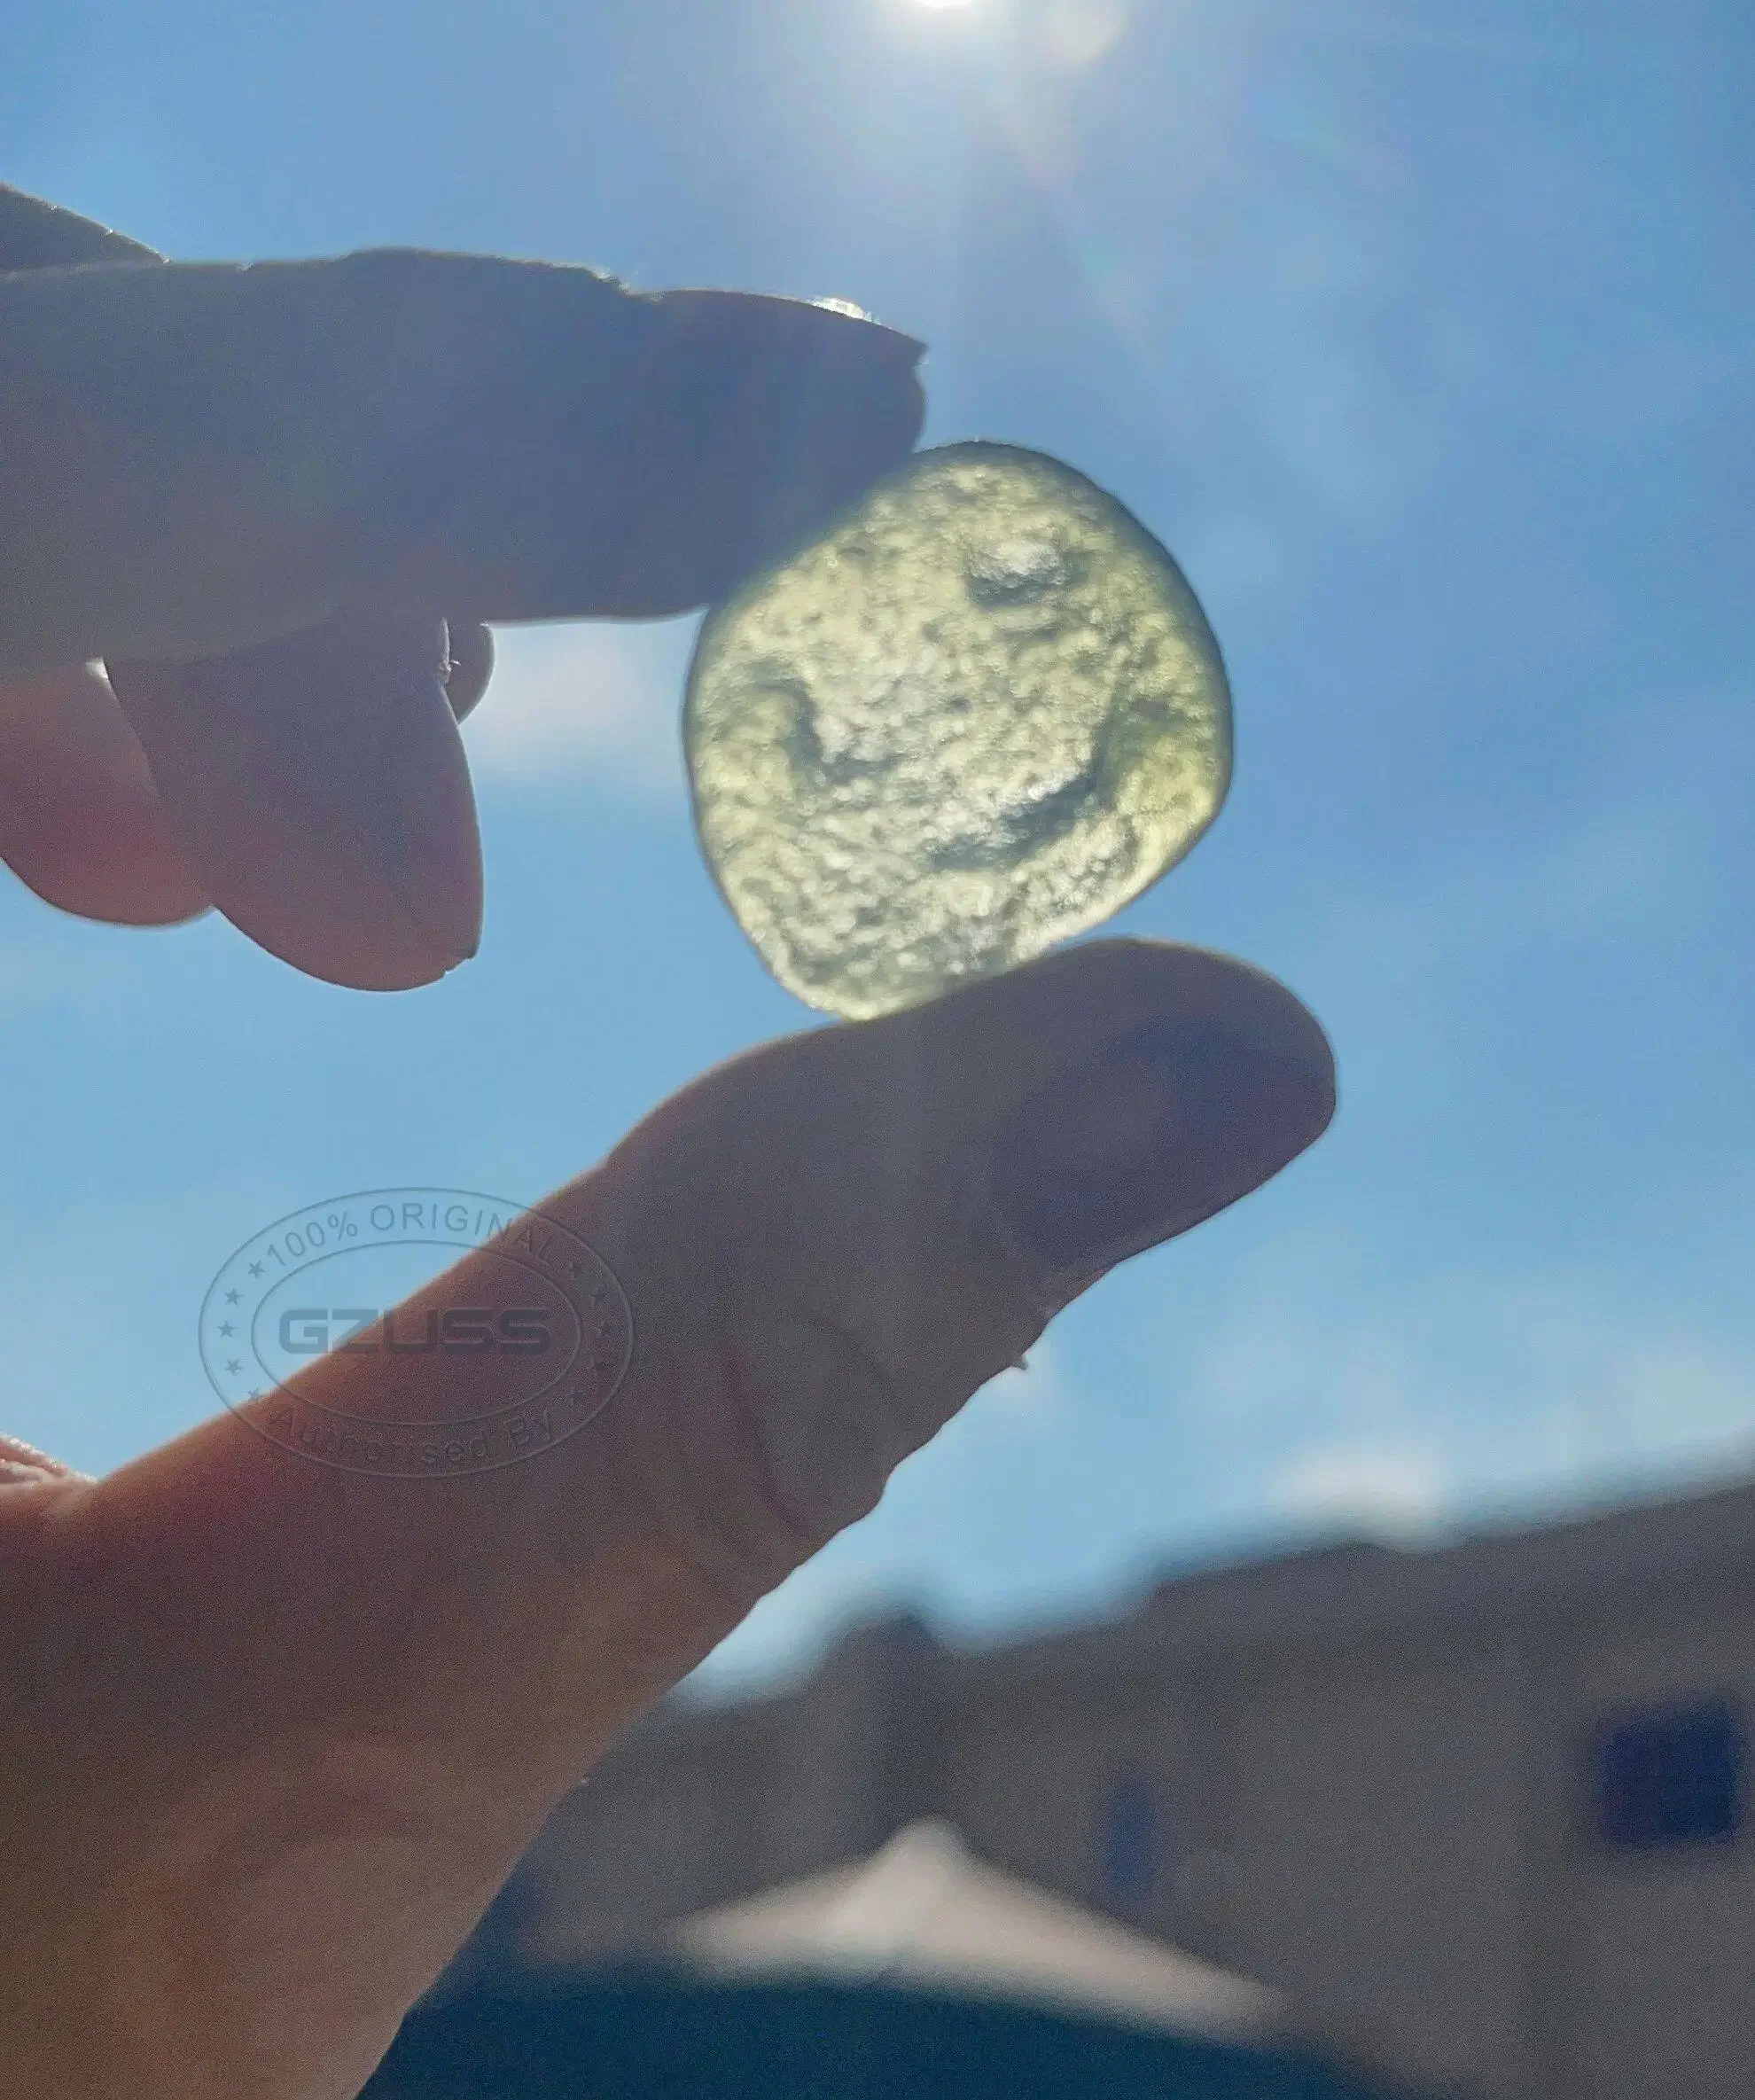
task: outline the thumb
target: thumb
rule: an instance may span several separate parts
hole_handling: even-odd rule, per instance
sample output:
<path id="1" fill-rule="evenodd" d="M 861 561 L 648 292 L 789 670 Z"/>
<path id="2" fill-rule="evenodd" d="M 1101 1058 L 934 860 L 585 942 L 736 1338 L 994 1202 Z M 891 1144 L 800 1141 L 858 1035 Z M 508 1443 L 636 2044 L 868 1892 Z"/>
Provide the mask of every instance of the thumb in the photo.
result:
<path id="1" fill-rule="evenodd" d="M 395 1315 L 471 1308 L 471 1318 L 528 1301 L 533 1263 L 592 1321 L 627 1374 L 610 1393 L 559 1380 L 553 1434 L 530 1464 L 507 1464 L 505 1375 L 466 1355 L 337 1353 L 259 1407 L 254 1436 L 228 1416 L 99 1484 L 58 1484 L 27 1591 L 40 1617 L 27 1743 L 38 1791 L 0 1908 L 53 1894 L 27 1933 L 26 2026 L 42 2039 L 29 2090 L 347 2100 L 555 1802 L 621 1726 L 679 1678 L 817 1544 L 873 1506 L 891 1470 L 1037 1337 L 1052 1314 L 1114 1263 L 1199 1222 L 1264 1181 L 1321 1134 L 1333 1109 L 1333 1063 L 1319 1027 L 1287 990 L 1237 962 L 1187 949 L 1093 943 L 908 1013 L 781 1041 L 713 1073 L 660 1108 L 597 1170 L 550 1198 L 517 1261 L 490 1241 Z M 433 1448 L 488 1447 L 486 1469 L 417 1480 L 308 1463 L 347 1424 L 356 1455 L 391 1425 L 434 1424 Z M 52 1667 L 66 1626 L 77 1628 L 79 1671 Z"/>
<path id="2" fill-rule="evenodd" d="M 1264 1182 L 1322 1133 L 1335 1105 L 1332 1058 L 1317 1023 L 1283 987 L 1233 959 L 1190 949 L 1116 941 L 1072 949 L 1028 970 L 871 1025 L 804 1034 L 715 1073 L 659 1110 L 573 1198 L 567 1212 L 624 1281 L 643 1336 L 626 1396 L 604 1424 L 668 1530 L 735 1586 L 764 1589 L 878 1502 L 888 1476 L 983 1385 L 1028 1350 L 1054 1315 L 1119 1261 L 1192 1227 Z"/>
<path id="3" fill-rule="evenodd" d="M 1115 941 L 1088 945 L 940 1001 L 870 1024 L 820 1029 L 768 1045 L 711 1073 L 664 1105 L 598 1168 L 540 1206 L 571 1246 L 585 1242 L 618 1278 L 632 1320 L 627 1378 L 605 1407 L 602 1380 L 566 1397 L 591 1419 L 556 1463 L 688 1557 L 745 1606 L 877 1502 L 889 1474 L 987 1382 L 1033 1346 L 1054 1314 L 1121 1260 L 1190 1228 L 1261 1183 L 1321 1134 L 1334 1108 L 1333 1061 L 1318 1025 L 1285 988 L 1236 961 L 1199 950 Z M 517 1454 L 497 1443 L 492 1419 L 506 1374 L 487 1359 L 386 1354 L 334 1354 L 259 1404 L 258 1423 L 287 1448 L 321 1450 L 334 1425 L 423 1421 L 488 1428 L 488 1464 Z M 514 1305 L 528 1277 L 484 1250 L 415 1297 L 398 1327 L 417 1332 L 434 1309 Z M 700 1645 L 728 1628 L 697 1628 Z"/>

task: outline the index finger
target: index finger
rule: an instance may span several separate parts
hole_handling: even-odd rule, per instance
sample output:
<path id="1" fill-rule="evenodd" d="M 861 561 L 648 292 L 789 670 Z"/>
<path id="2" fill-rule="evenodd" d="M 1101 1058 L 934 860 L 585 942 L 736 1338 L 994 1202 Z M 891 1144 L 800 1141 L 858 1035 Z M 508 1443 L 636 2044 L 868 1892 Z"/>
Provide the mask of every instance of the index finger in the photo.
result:
<path id="1" fill-rule="evenodd" d="M 99 657 L 197 658 L 261 643 L 316 625 L 361 595 L 386 596 L 449 617 L 494 620 L 669 613 L 707 601 L 853 496 L 909 450 L 924 415 L 914 340 L 842 309 L 729 292 L 639 295 L 589 269 L 473 256 L 386 250 L 318 262 L 246 266 L 108 263 L 0 275 L 0 676 Z"/>

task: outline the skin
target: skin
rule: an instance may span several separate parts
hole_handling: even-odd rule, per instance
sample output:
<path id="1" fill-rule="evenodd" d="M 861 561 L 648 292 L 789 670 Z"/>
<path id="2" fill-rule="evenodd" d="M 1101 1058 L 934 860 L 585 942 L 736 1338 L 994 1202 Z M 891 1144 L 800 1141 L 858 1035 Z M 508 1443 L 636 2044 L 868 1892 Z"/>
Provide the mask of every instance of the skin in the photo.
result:
<path id="1" fill-rule="evenodd" d="M 1289 991 L 1233 959 L 1153 943 L 1095 941 L 909 1013 L 776 1041 L 705 1075 L 541 1207 L 605 1258 L 626 1292 L 636 1341 L 625 1381 L 579 1433 L 507 1470 L 432 1480 L 385 1479 L 314 1463 L 230 1413 L 97 1482 L 20 1447 L 0 1447 L 0 1612 L 9 1660 L 0 1688 L 0 1940 L 9 1948 L 0 2016 L 0 2095 L 9 2099 L 347 2100 L 552 1807 L 623 1726 L 673 1685 L 788 1573 L 874 1505 L 890 1472 L 1114 1263 L 1190 1228 L 1265 1181 L 1322 1133 L 1334 1108 L 1333 1063 L 1319 1027 Z M 0 816 L 8 856 L 53 902 L 112 917 L 129 880 L 172 917 L 215 877 L 244 896 L 277 863 L 309 909 L 276 926 L 277 941 L 324 958 L 338 938 L 332 898 L 298 888 L 304 824 L 345 824 L 361 801 L 332 777 L 336 738 L 279 718 L 157 794 L 166 715 L 269 694 L 277 717 L 383 712 L 399 681 L 443 680 L 431 608 L 662 596 L 735 566 L 750 543 L 732 483 L 744 475 L 750 515 L 773 517 L 776 454 L 745 435 L 719 452 L 722 515 L 703 520 L 698 482 L 675 475 L 683 574 L 666 572 L 661 531 L 630 567 L 628 519 L 659 517 L 664 491 L 604 499 L 499 542 L 480 595 L 464 589 L 511 503 L 396 570 L 443 572 L 423 604 L 373 567 L 339 613 L 247 647 L 305 647 L 314 676 L 192 677 L 201 657 L 129 657 L 186 667 L 124 714 L 109 683 L 75 663 L 38 667 L 0 697 Z M 446 1425 L 484 1400 L 473 1367 L 375 1354 L 323 1357 L 292 1389 L 299 1407 Z M 161 566 L 176 649 L 224 561 L 194 533 L 185 568 Z M 512 1289 L 505 1262 L 478 1253 L 412 1304 L 494 1304 Z M 364 911 L 345 928 L 343 965 L 407 947 L 412 920 L 391 887 L 369 909 L 403 915 L 374 949 Z M 227 648 L 277 588 L 268 573 L 208 610 Z M 103 590 L 67 574 L 38 636 L 84 604 L 103 655 Z M 784 363 L 796 317 L 739 314 L 733 368 L 770 324 Z M 862 441 L 829 414 L 810 437 L 840 473 Z M 665 414 L 624 371 L 603 415 Z M 577 1052 L 560 1042 L 544 1062 L 563 1112 Z M 460 821 L 454 784 L 440 784 L 437 822 Z M 675 472 L 662 429 L 651 458 Z"/>
<path id="2" fill-rule="evenodd" d="M 394 250 L 309 263 L 183 266 L 5 191 L 0 218 L 0 681 L 31 689 L 30 701 L 0 712 L 0 769 L 42 778 L 42 754 L 7 767 L 7 741 L 91 740 L 102 714 L 116 761 L 108 783 L 62 769 L 52 827 L 20 803 L 0 812 L 0 854 L 51 902 L 128 924 L 214 905 L 261 945 L 307 972 L 358 988 L 400 989 L 434 980 L 476 951 L 482 912 L 480 846 L 456 719 L 481 672 L 485 621 L 677 613 L 716 597 L 907 454 L 924 413 L 913 340 L 841 311 L 726 292 L 635 295 L 587 269 Z M 117 707 L 108 710 L 87 666 L 100 660 Z"/>

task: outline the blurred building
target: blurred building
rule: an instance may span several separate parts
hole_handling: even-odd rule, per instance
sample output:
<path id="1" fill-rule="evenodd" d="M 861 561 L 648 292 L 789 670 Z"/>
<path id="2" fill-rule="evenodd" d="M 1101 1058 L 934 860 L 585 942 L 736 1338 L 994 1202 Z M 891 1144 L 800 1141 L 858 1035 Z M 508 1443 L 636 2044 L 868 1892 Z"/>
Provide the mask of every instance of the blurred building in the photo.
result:
<path id="1" fill-rule="evenodd" d="M 733 1705 L 672 1702 L 635 1731 L 555 1815 L 471 1949 L 472 1963 L 553 1973 L 659 1945 L 676 1919 L 863 1856 L 918 1817 L 945 1818 L 983 1861 L 1275 1988 L 1409 2082 L 1511 2100 L 1739 2100 L 1755 2087 L 1755 1870 L 1747 1830 L 1748 1714 L 1755 1704 L 1755 1486 L 1419 1550 L 1359 1543 L 1189 1573 L 1162 1582 L 1127 1617 L 987 1649 L 947 1651 L 906 1619 L 855 1631 L 795 1689 Z"/>

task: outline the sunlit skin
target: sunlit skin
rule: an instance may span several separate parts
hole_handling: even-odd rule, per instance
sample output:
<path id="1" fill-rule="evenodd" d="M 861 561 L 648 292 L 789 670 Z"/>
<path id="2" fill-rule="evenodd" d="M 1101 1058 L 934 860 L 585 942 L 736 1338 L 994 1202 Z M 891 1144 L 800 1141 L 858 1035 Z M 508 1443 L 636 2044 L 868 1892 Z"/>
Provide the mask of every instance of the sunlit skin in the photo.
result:
<path id="1" fill-rule="evenodd" d="M 0 1682 L 0 1941 L 9 1951 L 0 2032 L 0 2100 L 350 2100 L 552 1807 L 624 1726 L 686 1675 L 784 1576 L 874 1505 L 890 1472 L 1113 1264 L 1191 1227 L 1266 1181 L 1322 1133 L 1334 1107 L 1333 1061 L 1318 1025 L 1289 991 L 1236 960 L 1158 943 L 1089 943 L 910 1012 L 770 1042 L 686 1087 L 544 1206 L 610 1263 L 632 1309 L 635 1355 L 612 1404 L 541 1460 L 474 1477 L 405 1481 L 344 1473 L 277 1447 L 228 1413 L 98 1482 L 0 1442 L 0 1612 L 10 1665 Z M 407 615 L 370 565 L 351 580 L 362 650 L 328 622 L 297 677 L 170 681 L 147 703 L 173 718 L 135 741 L 105 681 L 80 662 L 44 666 L 0 704 L 1 841 L 45 895 L 120 918 L 132 880 L 149 916 L 180 917 L 200 900 L 178 843 L 199 805 L 203 885 L 244 893 L 261 879 L 264 835 L 290 873 L 276 936 L 321 964 L 335 953 L 334 898 L 300 875 L 319 839 L 299 826 L 363 808 L 357 778 L 333 777 L 300 710 L 382 705 L 384 640 Z M 493 587 L 539 596 L 560 574 L 607 597 L 675 594 L 661 525 L 674 509 L 700 574 L 737 569 L 782 489 L 832 487 L 863 455 L 874 474 L 898 439 L 863 387 L 801 432 L 757 421 L 728 432 L 710 512 L 667 436 L 699 409 L 702 385 L 763 404 L 762 341 L 784 379 L 797 352 L 797 312 L 740 307 L 731 343 L 702 340 L 672 378 L 686 400 L 621 367 L 596 410 L 627 440 L 613 502 L 512 519 Z M 192 618 L 229 640 L 271 599 L 284 519 L 258 483 L 260 574 L 183 520 L 183 557 L 168 562 L 149 491 L 112 475 L 89 531 L 129 582 L 129 622 L 156 602 L 131 586 L 152 570 L 183 644 Z M 409 1423 L 455 1420 L 459 1370 L 380 1354 L 323 1358 L 297 1384 L 301 1401 Z M 281 720 L 222 764 L 178 774 L 178 810 L 160 806 L 149 752 L 187 714 L 272 691 Z M 563 1109 L 590 1080 L 591 1047 L 507 1017 L 510 1083 L 550 1089 Z M 394 889 L 367 885 L 347 941 L 406 945 Z M 406 1308 L 451 1290 L 493 1308 L 509 1265 L 476 1254 Z M 102 580 L 74 566 L 44 577 L 52 605 L 105 622 Z M 436 636 L 417 622 L 397 675 L 447 676 Z M 868 347 L 905 404 L 913 365 L 874 337 Z M 478 693 L 488 660 L 469 649 L 448 676 Z M 453 336 L 433 346 L 441 385 L 471 347 Z M 209 377 L 246 402 L 251 381 L 214 354 Z M 0 647 L 41 639 L 27 605 Z M 627 516 L 651 524 L 629 565 Z M 666 441 L 641 452 L 643 416 Z M 506 471 L 484 442 L 478 471 Z"/>

